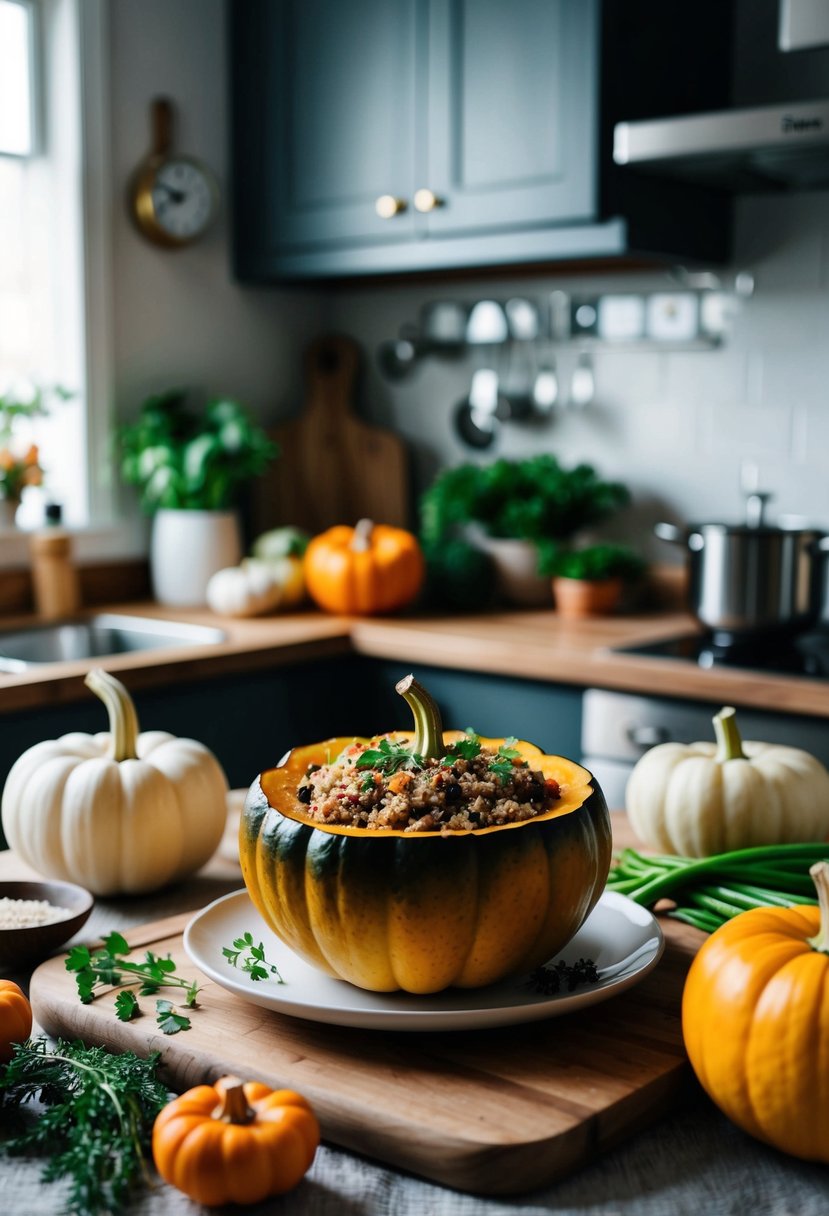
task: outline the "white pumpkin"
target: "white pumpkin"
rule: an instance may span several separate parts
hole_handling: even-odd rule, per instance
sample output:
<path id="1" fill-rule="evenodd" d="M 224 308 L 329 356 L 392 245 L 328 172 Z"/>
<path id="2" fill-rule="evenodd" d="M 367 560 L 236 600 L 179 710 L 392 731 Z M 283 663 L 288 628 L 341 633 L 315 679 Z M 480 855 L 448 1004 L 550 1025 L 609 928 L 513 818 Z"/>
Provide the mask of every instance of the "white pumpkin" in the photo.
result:
<path id="1" fill-rule="evenodd" d="M 626 811 L 636 833 L 647 846 L 659 851 L 699 857 L 741 848 L 782 843 L 820 841 L 829 837 L 829 772 L 815 757 L 798 748 L 741 740 L 733 708 L 728 707 L 713 719 L 717 742 L 663 743 L 646 752 L 635 766 L 626 789 Z"/>
<path id="2" fill-rule="evenodd" d="M 210 578 L 206 590 L 206 601 L 212 611 L 220 615 L 236 617 L 249 617 L 263 614 L 276 610 L 282 598 L 282 585 L 279 574 L 269 563 L 253 560 L 244 560 L 240 566 L 221 569 Z"/>
<path id="3" fill-rule="evenodd" d="M 212 752 L 198 742 L 159 731 L 139 733 L 135 707 L 124 686 L 109 674 L 96 669 L 87 675 L 85 683 L 106 703 L 111 732 L 93 735 L 77 732 L 35 745 L 20 756 L 9 773 L 2 797 L 2 824 L 9 843 L 22 859 L 49 878 L 78 882 L 98 896 L 147 892 L 180 879 L 198 869 L 215 852 L 225 828 L 227 780 Z"/>

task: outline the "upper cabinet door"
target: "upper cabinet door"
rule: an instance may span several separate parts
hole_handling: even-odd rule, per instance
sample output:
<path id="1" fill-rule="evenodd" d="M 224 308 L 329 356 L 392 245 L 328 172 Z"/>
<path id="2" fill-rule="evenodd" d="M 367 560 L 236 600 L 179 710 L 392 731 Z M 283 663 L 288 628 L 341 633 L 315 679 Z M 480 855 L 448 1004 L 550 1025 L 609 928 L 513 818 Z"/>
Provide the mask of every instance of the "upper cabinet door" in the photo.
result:
<path id="1" fill-rule="evenodd" d="M 596 0 L 523 0 L 518 4 L 495 0 L 428 0 L 429 20 L 427 72 L 428 112 L 418 164 L 417 189 L 431 190 L 439 203 L 426 212 L 429 236 L 528 226 L 538 227 L 589 220 L 596 216 L 598 129 L 597 114 L 599 26 Z"/>
<path id="2" fill-rule="evenodd" d="M 268 223 L 267 240 L 271 247 L 315 246 L 366 240 L 394 241 L 413 237 L 416 214 L 412 207 L 414 156 L 414 103 L 417 0 L 282 0 L 270 8 L 267 27 L 269 76 L 266 122 Z M 403 209 L 385 219 L 376 213 L 377 200 L 384 196 L 399 200 Z"/>

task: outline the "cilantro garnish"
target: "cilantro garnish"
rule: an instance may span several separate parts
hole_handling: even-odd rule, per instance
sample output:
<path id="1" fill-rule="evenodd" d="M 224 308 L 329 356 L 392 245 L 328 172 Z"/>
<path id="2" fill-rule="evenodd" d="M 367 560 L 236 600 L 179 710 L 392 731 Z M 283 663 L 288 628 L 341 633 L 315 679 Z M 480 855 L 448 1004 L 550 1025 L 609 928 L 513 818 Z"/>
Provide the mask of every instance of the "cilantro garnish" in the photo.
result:
<path id="1" fill-rule="evenodd" d="M 181 988 L 184 992 L 186 1006 L 192 1008 L 197 1004 L 198 986 L 196 982 L 176 974 L 176 964 L 169 954 L 163 958 L 147 950 L 143 962 L 126 961 L 130 948 L 125 938 L 117 931 L 106 936 L 100 949 L 91 952 L 86 946 L 76 946 L 71 949 L 65 961 L 66 970 L 74 973 L 79 997 L 82 1003 L 90 1004 L 97 994 L 96 989 L 118 987 L 127 984 L 134 985 L 140 981 L 138 996 L 153 995 L 162 988 Z M 116 1017 L 123 1021 L 131 1020 L 139 1010 L 139 1003 L 134 991 L 130 988 L 118 993 L 115 1002 Z M 186 1019 L 176 1029 L 188 1029 L 190 1022 Z M 164 1033 L 174 1033 L 168 1029 Z"/>
<path id="2" fill-rule="evenodd" d="M 176 1013 L 173 1004 L 168 1000 L 160 999 L 156 1001 L 157 1023 L 162 1032 L 168 1036 L 190 1028 L 191 1024 L 190 1020 L 187 1016 Z"/>
<path id="3" fill-rule="evenodd" d="M 222 954 L 230 966 L 238 967 L 240 958 L 243 971 L 250 975 L 251 979 L 255 981 L 260 981 L 274 976 L 279 984 L 286 983 L 277 967 L 265 958 L 264 946 L 261 940 L 257 945 L 251 933 L 247 931 L 241 937 L 234 939 L 232 947 L 222 947 Z"/>
<path id="4" fill-rule="evenodd" d="M 452 765 L 456 759 L 472 760 L 480 754 L 482 747 L 479 735 L 469 726 L 465 731 L 465 737 L 451 744 L 441 761 L 442 764 Z"/>
<path id="5" fill-rule="evenodd" d="M 139 1010 L 139 1004 L 134 992 L 129 989 L 119 992 L 116 997 L 115 1006 L 116 1017 L 122 1021 L 128 1021 L 132 1019 Z"/>
<path id="6" fill-rule="evenodd" d="M 356 768 L 361 769 L 372 769 L 390 775 L 401 769 L 413 769 L 422 768 L 426 765 L 423 756 L 408 749 L 401 744 L 387 738 L 383 738 L 375 749 L 368 749 L 361 754 L 356 762 Z"/>
<path id="7" fill-rule="evenodd" d="M 515 745 L 519 741 L 514 737 L 507 737 L 499 748 L 494 759 L 489 766 L 489 770 L 497 776 L 505 784 L 513 774 L 515 766 L 513 761 L 519 758 L 520 754 Z"/>

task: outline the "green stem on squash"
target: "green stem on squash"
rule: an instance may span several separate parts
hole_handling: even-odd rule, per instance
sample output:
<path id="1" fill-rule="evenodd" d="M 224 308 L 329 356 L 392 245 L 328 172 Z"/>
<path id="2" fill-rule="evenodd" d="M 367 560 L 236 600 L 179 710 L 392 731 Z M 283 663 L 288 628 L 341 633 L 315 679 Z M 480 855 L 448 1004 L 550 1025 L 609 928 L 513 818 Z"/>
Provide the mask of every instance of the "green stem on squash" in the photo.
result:
<path id="1" fill-rule="evenodd" d="M 725 707 L 713 718 L 713 722 L 718 748 L 715 760 L 720 763 L 734 759 L 746 759 L 739 730 L 736 721 L 736 710 L 732 707 Z"/>
<path id="2" fill-rule="evenodd" d="M 426 758 L 440 758 L 444 755 L 443 728 L 439 708 L 427 690 L 410 674 L 396 684 L 395 689 L 406 701 L 413 712 L 415 723 L 415 736 L 412 748 L 413 752 Z"/>
<path id="3" fill-rule="evenodd" d="M 807 940 L 809 945 L 815 950 L 829 955 L 829 863 L 820 860 L 810 867 L 809 873 L 813 880 L 817 891 L 820 914 L 820 927 L 816 936 Z"/>
<path id="4" fill-rule="evenodd" d="M 93 669 L 87 675 L 84 682 L 103 702 L 108 712 L 111 738 L 111 758 L 118 762 L 137 758 L 136 748 L 139 726 L 135 706 L 126 688 L 114 677 L 101 669 Z"/>

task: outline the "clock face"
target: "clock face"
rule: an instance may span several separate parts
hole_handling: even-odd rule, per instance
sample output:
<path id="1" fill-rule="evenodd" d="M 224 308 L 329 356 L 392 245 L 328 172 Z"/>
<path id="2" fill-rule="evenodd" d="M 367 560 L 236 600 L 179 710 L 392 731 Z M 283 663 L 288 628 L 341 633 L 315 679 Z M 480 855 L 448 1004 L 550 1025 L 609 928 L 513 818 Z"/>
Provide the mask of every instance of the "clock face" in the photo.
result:
<path id="1" fill-rule="evenodd" d="M 151 190 L 155 222 L 170 237 L 177 242 L 185 242 L 196 238 L 207 228 L 213 216 L 215 207 L 215 195 L 213 186 L 205 171 L 192 161 L 181 159 L 172 159 L 165 162 L 158 170 Z"/>

